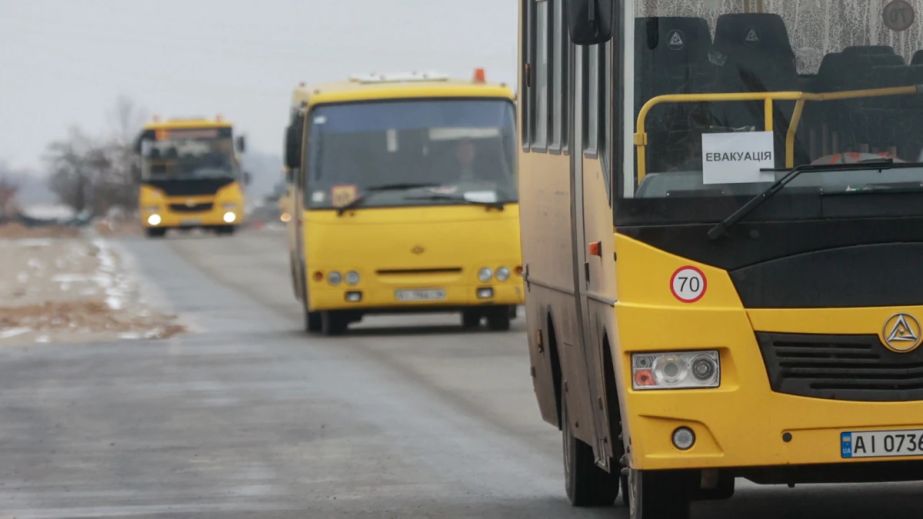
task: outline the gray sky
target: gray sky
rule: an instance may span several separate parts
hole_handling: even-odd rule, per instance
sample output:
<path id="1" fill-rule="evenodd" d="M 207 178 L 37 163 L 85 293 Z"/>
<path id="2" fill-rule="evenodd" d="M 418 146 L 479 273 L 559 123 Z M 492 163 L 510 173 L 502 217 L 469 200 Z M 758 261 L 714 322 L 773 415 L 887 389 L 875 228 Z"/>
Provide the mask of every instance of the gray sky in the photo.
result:
<path id="1" fill-rule="evenodd" d="M 291 90 L 299 81 L 320 82 L 342 79 L 356 72 L 399 72 L 415 70 L 433 70 L 468 78 L 477 66 L 486 66 L 489 80 L 513 83 L 516 73 L 516 3 L 511 0 L 273 0 L 0 0 L 0 158 L 17 167 L 40 168 L 43 149 L 50 140 L 62 137 L 75 124 L 93 133 L 109 131 L 111 112 L 119 95 L 126 95 L 150 113 L 167 117 L 223 114 L 248 135 L 253 149 L 279 154 Z"/>

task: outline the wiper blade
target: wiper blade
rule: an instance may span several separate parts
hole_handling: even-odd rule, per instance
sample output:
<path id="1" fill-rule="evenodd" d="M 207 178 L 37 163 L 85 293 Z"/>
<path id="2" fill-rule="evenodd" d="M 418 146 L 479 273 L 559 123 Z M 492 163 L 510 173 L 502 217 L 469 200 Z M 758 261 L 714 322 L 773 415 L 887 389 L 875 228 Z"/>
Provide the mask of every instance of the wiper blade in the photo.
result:
<path id="1" fill-rule="evenodd" d="M 429 183 L 396 183 L 392 184 L 384 184 L 365 188 L 365 192 L 348 203 L 337 208 L 337 213 L 339 217 L 349 211 L 357 208 L 363 204 L 369 197 L 377 193 L 395 191 L 400 191 L 416 189 L 439 187 L 439 184 Z"/>
<path id="2" fill-rule="evenodd" d="M 459 196 L 436 194 L 431 195 L 410 197 L 406 199 L 413 200 L 420 200 L 443 201 L 459 202 L 464 204 L 481 206 L 494 209 L 501 211 L 505 210 L 505 205 L 509 202 L 495 201 L 484 201 L 474 200 Z"/>
<path id="3" fill-rule="evenodd" d="M 726 235 L 728 230 L 736 225 L 780 192 L 790 183 L 802 174 L 806 173 L 839 172 L 876 170 L 880 172 L 887 170 L 907 168 L 922 167 L 920 163 L 898 163 L 891 159 L 874 159 L 857 163 L 845 164 L 836 164 L 816 165 L 808 164 L 796 167 L 790 170 L 782 177 L 764 191 L 749 200 L 746 204 L 709 230 L 707 234 L 710 239 L 716 240 Z M 787 171 L 770 169 L 762 171 Z"/>

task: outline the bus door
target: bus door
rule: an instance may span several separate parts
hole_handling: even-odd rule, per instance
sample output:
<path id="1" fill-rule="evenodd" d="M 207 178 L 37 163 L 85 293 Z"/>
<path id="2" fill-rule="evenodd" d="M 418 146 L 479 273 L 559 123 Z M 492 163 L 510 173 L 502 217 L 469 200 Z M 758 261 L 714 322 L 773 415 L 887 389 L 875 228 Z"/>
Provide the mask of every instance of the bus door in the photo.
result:
<path id="1" fill-rule="evenodd" d="M 593 190 L 598 188 L 596 178 L 598 171 L 593 169 L 593 162 L 598 155 L 598 143 L 593 141 L 600 136 L 589 129 L 591 125 L 597 124 L 599 118 L 590 112 L 589 97 L 598 95 L 597 69 L 593 70 L 592 61 L 599 62 L 596 48 L 569 45 L 573 64 L 571 106 L 567 109 L 571 114 L 570 147 L 573 238 L 575 302 L 581 336 L 580 341 L 589 393 L 589 403 L 596 409 L 605 403 L 604 375 L 599 368 L 604 365 L 599 330 L 601 326 L 594 312 L 593 274 L 599 274 L 600 268 L 593 262 L 599 260 L 595 255 L 597 251 L 588 245 L 594 240 L 599 241 L 601 246 L 611 242 L 611 233 L 608 241 L 589 230 L 594 228 L 591 213 L 595 197 Z M 594 446 L 598 465 L 609 468 L 609 445 L 618 439 L 608 439 L 606 413 L 593 412 Z"/>
<path id="2" fill-rule="evenodd" d="M 292 174 L 291 194 L 292 225 L 294 229 L 293 244 L 294 249 L 293 253 L 299 267 L 295 273 L 298 291 L 302 298 L 306 309 L 309 302 L 307 291 L 308 268 L 304 238 L 305 196 L 307 189 L 308 162 L 306 138 L 307 134 L 306 123 L 306 118 L 303 111 L 294 116 L 292 123 L 294 134 L 290 140 L 292 145 L 296 146 L 297 162 L 297 167 Z"/>

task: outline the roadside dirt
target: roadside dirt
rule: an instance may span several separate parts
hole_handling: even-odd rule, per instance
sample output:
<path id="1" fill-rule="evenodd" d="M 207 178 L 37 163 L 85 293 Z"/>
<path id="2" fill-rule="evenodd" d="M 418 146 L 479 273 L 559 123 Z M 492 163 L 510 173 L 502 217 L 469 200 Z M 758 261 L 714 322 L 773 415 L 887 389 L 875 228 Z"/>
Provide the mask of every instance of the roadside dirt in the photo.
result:
<path id="1" fill-rule="evenodd" d="M 0 253 L 0 345 L 49 342 L 67 343 L 92 341 L 162 339 L 182 333 L 184 329 L 175 316 L 156 311 L 143 300 L 137 281 L 114 249 L 101 239 L 88 239 L 50 227 L 44 237 L 36 237 L 36 233 L 0 228 Z"/>

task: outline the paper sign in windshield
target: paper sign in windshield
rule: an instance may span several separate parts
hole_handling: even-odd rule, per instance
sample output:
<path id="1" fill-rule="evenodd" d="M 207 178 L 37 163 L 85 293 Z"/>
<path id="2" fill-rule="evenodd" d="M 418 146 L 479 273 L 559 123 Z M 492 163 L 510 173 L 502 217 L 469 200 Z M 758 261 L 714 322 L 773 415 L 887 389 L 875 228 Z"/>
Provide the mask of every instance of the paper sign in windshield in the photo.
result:
<path id="1" fill-rule="evenodd" d="M 776 179 L 774 173 L 760 170 L 775 168 L 774 138 L 772 132 L 737 132 L 729 133 L 703 134 L 703 181 L 706 185 L 772 182 Z"/>

